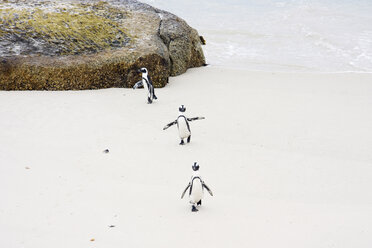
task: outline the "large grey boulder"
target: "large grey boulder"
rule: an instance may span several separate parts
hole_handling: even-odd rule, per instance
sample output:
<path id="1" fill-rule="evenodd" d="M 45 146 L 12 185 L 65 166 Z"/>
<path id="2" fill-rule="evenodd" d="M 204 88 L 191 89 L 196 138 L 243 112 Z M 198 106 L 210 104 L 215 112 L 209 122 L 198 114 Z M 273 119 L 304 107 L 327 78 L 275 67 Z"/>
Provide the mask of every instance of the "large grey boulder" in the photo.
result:
<path id="1" fill-rule="evenodd" d="M 131 87 L 140 79 L 140 75 L 135 71 L 141 67 L 147 67 L 151 73 L 152 78 L 156 87 L 163 87 L 168 81 L 169 76 L 176 76 L 185 72 L 188 68 L 201 66 L 205 64 L 205 60 L 201 46 L 201 42 L 197 31 L 189 26 L 185 21 L 170 13 L 133 0 L 73 0 L 53 1 L 31 0 L 11 0 L 0 2 L 0 90 L 55 90 L 92 89 L 114 87 Z"/>

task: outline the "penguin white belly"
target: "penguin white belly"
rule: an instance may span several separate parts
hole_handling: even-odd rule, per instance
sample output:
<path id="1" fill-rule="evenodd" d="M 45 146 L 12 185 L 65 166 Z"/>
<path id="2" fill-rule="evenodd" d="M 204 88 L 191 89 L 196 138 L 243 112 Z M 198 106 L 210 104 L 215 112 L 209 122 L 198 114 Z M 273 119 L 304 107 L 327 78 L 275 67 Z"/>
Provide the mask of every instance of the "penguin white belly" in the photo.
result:
<path id="1" fill-rule="evenodd" d="M 195 179 L 194 181 L 193 179 L 192 190 L 190 196 L 190 202 L 193 204 L 198 203 L 203 197 L 203 189 L 202 184 L 200 180 L 201 179 Z"/>
<path id="2" fill-rule="evenodd" d="M 149 98 L 150 96 L 150 94 L 147 83 L 146 84 L 146 80 L 142 79 L 143 86 L 148 95 Z"/>
<path id="3" fill-rule="evenodd" d="M 190 136 L 191 134 L 191 132 L 190 132 L 186 121 L 184 117 L 180 117 L 177 122 L 178 123 L 178 127 L 179 135 L 181 139 L 184 139 Z"/>

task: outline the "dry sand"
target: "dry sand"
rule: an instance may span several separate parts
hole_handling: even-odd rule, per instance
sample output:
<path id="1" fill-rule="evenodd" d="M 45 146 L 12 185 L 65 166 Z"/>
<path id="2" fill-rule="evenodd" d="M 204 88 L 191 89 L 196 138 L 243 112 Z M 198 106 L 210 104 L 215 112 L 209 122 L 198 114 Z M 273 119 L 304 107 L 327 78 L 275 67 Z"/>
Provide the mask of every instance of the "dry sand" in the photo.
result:
<path id="1" fill-rule="evenodd" d="M 201 247 L 205 248 L 230 247 L 270 247 L 300 248 L 342 247 L 371 248 L 372 241 L 372 74 L 341 73 L 337 74 L 323 74 L 251 72 L 210 67 L 190 70 L 184 75 L 172 79 L 167 87 L 155 90 L 159 99 L 152 105 L 147 104 L 144 90 L 120 89 L 66 92 L 0 92 L 0 248 L 17 248 L 152 247 Z M 194 161 L 199 161 L 203 178 L 213 191 L 214 198 L 206 194 L 199 212 L 193 214 L 186 199 L 181 200 L 180 196 L 191 175 L 191 166 Z M 187 106 L 187 117 L 206 116 L 205 120 L 191 122 L 192 142 L 185 146 L 179 146 L 176 126 L 164 131 L 163 126 L 176 118 L 180 104 Z"/>

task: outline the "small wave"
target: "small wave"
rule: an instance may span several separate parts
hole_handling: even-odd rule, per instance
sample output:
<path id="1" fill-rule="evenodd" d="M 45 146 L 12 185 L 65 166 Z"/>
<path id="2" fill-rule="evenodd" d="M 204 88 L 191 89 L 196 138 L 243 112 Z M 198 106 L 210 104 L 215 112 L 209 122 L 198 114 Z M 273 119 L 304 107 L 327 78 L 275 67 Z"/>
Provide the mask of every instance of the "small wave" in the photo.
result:
<path id="1" fill-rule="evenodd" d="M 365 0 L 304 0 L 300 1 L 286 0 L 233 0 L 228 2 L 220 0 L 205 0 L 201 3 L 196 0 L 181 2 L 173 0 L 149 0 L 149 3 L 177 14 L 198 30 L 207 39 L 207 45 L 203 47 L 205 51 L 208 63 L 226 66 L 235 66 L 240 64 L 252 68 L 263 68 L 267 70 L 331 72 L 344 71 L 361 71 L 372 72 L 372 19 L 372 2 Z"/>

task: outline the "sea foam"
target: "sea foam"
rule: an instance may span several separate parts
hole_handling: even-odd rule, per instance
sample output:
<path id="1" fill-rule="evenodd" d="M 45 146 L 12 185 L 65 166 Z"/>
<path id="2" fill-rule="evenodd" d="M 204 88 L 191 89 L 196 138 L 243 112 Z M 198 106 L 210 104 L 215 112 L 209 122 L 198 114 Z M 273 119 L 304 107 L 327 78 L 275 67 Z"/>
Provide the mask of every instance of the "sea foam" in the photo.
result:
<path id="1" fill-rule="evenodd" d="M 372 2 L 367 0 L 291 0 L 233 0 L 229 1 L 215 0 L 190 0 L 186 1 L 166 0 L 145 0 L 144 2 L 173 13 L 184 19 L 206 39 L 207 45 L 203 47 L 206 55 L 207 61 L 210 65 L 244 68 L 251 70 L 307 72 L 311 71 L 322 72 L 341 72 L 345 71 L 364 72 L 372 72 L 372 9 Z"/>

